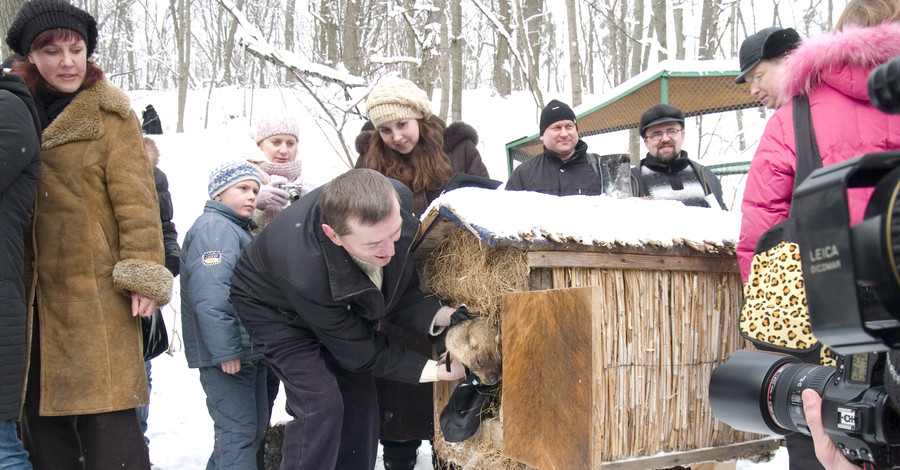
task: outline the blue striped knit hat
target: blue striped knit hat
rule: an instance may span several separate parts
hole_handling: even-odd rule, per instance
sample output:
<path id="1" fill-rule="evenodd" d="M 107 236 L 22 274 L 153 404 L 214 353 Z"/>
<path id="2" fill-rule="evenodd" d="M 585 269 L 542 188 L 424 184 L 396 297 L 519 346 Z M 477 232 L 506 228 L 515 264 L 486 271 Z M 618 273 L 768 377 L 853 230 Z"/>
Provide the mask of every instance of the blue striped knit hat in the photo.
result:
<path id="1" fill-rule="evenodd" d="M 261 185 L 261 178 L 259 172 L 255 166 L 246 161 L 231 161 L 218 166 L 209 174 L 208 192 L 211 200 L 236 183 L 246 180 L 253 180 Z"/>

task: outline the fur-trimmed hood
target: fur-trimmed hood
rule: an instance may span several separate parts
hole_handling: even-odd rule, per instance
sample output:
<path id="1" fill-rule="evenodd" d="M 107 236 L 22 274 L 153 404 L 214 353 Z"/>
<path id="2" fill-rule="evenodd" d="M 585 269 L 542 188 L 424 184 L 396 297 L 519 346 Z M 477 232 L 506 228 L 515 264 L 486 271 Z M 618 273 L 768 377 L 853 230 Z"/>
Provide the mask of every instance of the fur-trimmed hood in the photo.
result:
<path id="1" fill-rule="evenodd" d="M 802 42 L 798 48 L 787 57 L 784 75 L 782 76 L 780 106 L 790 101 L 794 95 L 807 94 L 821 84 L 826 83 L 848 96 L 863 100 L 868 100 L 867 83 L 868 75 L 873 69 L 900 54 L 900 23 L 884 23 L 878 26 L 862 28 L 851 26 L 842 31 L 810 38 Z"/>
<path id="2" fill-rule="evenodd" d="M 479 140 L 477 132 L 473 127 L 463 122 L 459 121 L 451 124 L 444 130 L 444 143 L 443 147 L 445 152 L 449 152 L 462 142 L 466 140 L 471 140 L 473 144 L 477 146 Z"/>
<path id="3" fill-rule="evenodd" d="M 42 149 L 48 150 L 70 142 L 100 139 L 104 134 L 103 111 L 114 113 L 125 119 L 133 113 L 128 96 L 119 88 L 104 79 L 91 88 L 80 92 L 77 96 L 44 131 Z"/>
<path id="4" fill-rule="evenodd" d="M 154 140 L 148 136 L 144 136 L 143 139 L 145 150 L 150 161 L 154 168 L 158 168 L 159 151 L 157 146 Z"/>
<path id="5" fill-rule="evenodd" d="M 449 153 L 457 146 L 461 143 L 467 140 L 471 140 L 473 145 L 477 145 L 479 140 L 477 132 L 471 125 L 459 121 L 451 124 L 444 129 L 444 141 L 443 148 L 445 152 Z M 355 149 L 359 155 L 365 154 L 369 146 L 373 135 L 375 131 L 371 130 L 361 131 L 355 140 Z"/>

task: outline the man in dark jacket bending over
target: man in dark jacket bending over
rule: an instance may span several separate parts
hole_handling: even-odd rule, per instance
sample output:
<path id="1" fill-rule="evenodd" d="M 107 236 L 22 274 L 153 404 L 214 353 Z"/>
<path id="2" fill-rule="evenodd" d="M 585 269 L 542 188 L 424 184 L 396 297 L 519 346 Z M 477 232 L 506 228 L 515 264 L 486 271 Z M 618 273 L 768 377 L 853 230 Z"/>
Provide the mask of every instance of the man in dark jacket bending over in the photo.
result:
<path id="1" fill-rule="evenodd" d="M 463 378 L 464 368 L 456 361 L 449 371 L 427 357 L 408 351 L 400 343 L 391 343 L 373 326 L 382 319 L 425 335 L 437 335 L 448 325 L 455 309 L 441 306 L 437 298 L 421 293 L 411 246 L 420 222 L 411 214 L 412 196 L 407 187 L 372 170 L 358 169 L 345 173 L 297 201 L 276 217 L 245 250 L 237 263 L 232 280 L 231 299 L 255 346 L 259 348 L 284 384 L 288 406 L 299 416 L 286 425 L 282 469 L 372 469 L 376 461 L 379 420 L 373 375 L 412 383 Z"/>

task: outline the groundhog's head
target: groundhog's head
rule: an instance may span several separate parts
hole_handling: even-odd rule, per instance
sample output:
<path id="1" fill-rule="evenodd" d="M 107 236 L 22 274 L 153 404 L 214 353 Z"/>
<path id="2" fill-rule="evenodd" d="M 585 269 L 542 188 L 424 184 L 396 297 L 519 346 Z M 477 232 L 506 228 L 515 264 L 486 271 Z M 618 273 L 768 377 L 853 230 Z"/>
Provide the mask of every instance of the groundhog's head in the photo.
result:
<path id="1" fill-rule="evenodd" d="M 448 328 L 446 340 L 447 351 L 451 357 L 457 359 L 471 370 L 486 385 L 494 385 L 502 379 L 502 363 L 500 329 L 485 317 L 477 317 L 471 320 L 467 320 Z"/>

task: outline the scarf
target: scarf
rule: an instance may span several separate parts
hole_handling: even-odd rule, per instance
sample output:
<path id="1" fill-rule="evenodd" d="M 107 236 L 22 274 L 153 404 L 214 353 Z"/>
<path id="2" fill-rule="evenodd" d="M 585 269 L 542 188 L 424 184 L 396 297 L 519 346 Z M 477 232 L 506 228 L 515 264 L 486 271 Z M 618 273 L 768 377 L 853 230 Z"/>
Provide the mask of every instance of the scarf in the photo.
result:
<path id="1" fill-rule="evenodd" d="M 46 129 L 52 122 L 68 105 L 74 98 L 78 92 L 70 93 L 64 93 L 52 90 L 42 84 L 38 84 L 34 98 L 42 131 Z"/>

